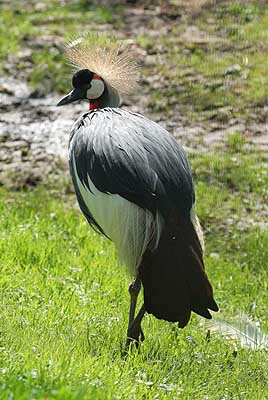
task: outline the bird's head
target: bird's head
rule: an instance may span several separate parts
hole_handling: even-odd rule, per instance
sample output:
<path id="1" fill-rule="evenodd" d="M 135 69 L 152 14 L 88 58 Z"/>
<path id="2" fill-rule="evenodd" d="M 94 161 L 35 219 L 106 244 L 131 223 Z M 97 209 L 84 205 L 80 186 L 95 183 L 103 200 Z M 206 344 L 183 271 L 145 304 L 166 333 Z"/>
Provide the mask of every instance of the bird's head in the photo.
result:
<path id="1" fill-rule="evenodd" d="M 60 106 L 68 104 L 78 100 L 84 99 L 89 101 L 90 106 L 90 110 L 93 109 L 98 108 L 100 104 L 102 95 L 104 94 L 106 88 L 103 79 L 96 74 L 91 71 L 87 69 L 81 69 L 74 74 L 72 79 L 72 83 L 73 89 L 70 93 L 62 98 L 57 105 Z"/>
<path id="2" fill-rule="evenodd" d="M 121 94 L 130 94 L 137 85 L 138 75 L 137 66 L 134 60 L 130 55 L 128 49 L 122 50 L 121 45 L 115 41 L 99 35 L 86 34 L 81 37 L 70 42 L 66 47 L 66 54 L 72 65 L 76 66 L 80 69 L 74 73 L 72 80 L 73 90 L 59 101 L 58 106 L 66 105 L 75 101 L 83 99 L 88 101 L 90 110 L 107 107 L 119 107 L 121 103 Z"/>

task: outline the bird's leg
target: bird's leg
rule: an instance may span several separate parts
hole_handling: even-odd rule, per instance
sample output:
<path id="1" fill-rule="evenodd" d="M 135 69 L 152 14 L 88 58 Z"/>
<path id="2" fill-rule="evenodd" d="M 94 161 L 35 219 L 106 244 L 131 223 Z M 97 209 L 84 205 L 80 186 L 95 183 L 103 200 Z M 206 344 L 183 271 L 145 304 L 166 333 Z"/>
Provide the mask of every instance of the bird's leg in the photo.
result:
<path id="1" fill-rule="evenodd" d="M 134 342 L 137 348 L 138 346 L 140 341 L 144 341 L 144 335 L 141 328 L 141 322 L 144 316 L 146 310 L 144 304 L 143 304 L 135 319 L 132 322 L 128 328 L 126 344 L 126 351 L 127 351 L 130 345 L 130 343 Z"/>
<path id="2" fill-rule="evenodd" d="M 129 317 L 128 328 L 128 330 L 133 321 L 135 316 L 135 311 L 138 297 L 141 287 L 141 282 L 139 278 L 138 277 L 134 279 L 134 280 L 129 286 L 130 302 Z"/>
<path id="3" fill-rule="evenodd" d="M 136 318 L 137 319 L 134 319 L 135 315 L 135 311 L 137 303 L 138 296 L 141 288 L 141 281 L 138 276 L 129 286 L 130 300 L 129 318 L 127 334 L 126 346 L 127 350 L 131 342 L 135 341 L 134 342 L 138 343 L 139 339 L 144 340 L 144 336 L 142 331 L 141 328 L 140 323 L 143 316 L 140 318 L 140 311 L 138 314 Z M 138 324 L 139 318 L 140 322 Z"/>

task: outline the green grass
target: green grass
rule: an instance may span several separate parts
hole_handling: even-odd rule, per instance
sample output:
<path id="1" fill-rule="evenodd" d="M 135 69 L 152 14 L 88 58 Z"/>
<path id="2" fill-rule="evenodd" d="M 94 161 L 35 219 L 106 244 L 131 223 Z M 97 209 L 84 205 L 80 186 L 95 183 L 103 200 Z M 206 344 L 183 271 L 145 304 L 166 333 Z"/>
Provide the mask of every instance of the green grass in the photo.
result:
<path id="1" fill-rule="evenodd" d="M 134 350 L 126 359 L 122 354 L 125 338 L 129 297 L 127 289 L 129 279 L 116 258 L 113 245 L 90 229 L 78 210 L 72 195 L 58 194 L 41 186 L 32 191 L 18 192 L 1 191 L 0 215 L 2 223 L 0 241 L 1 328 L 0 333 L 0 381 L 1 399 L 30 399 L 192 399 L 262 399 L 268 396 L 267 351 L 238 349 L 236 353 L 232 344 L 216 335 L 206 342 L 207 329 L 196 315 L 183 331 L 175 325 L 147 316 L 143 324 L 146 339 L 139 352 Z M 267 231 L 250 224 L 241 230 L 238 223 L 252 216 L 258 221 L 261 217 L 254 208 L 267 187 L 266 176 L 260 182 L 254 170 L 258 169 L 257 157 L 248 158 L 247 152 L 242 150 L 245 141 L 236 132 L 230 140 L 240 149 L 237 175 L 232 173 L 232 151 L 206 156 L 191 157 L 196 182 L 198 211 L 206 231 L 207 242 L 206 261 L 207 271 L 214 286 L 215 296 L 221 308 L 222 317 L 227 321 L 242 312 L 259 320 L 264 331 L 268 329 L 267 314 L 268 310 Z M 247 182 L 251 182 L 252 192 L 248 193 Z"/>
<path id="2" fill-rule="evenodd" d="M 14 192 L 0 188 L 0 319 L 0 400 L 20 399 L 91 399 L 212 399 L 268 399 L 267 350 L 253 351 L 239 348 L 234 352 L 234 345 L 216 334 L 206 341 L 207 328 L 195 314 L 184 331 L 175 325 L 146 316 L 143 326 L 146 339 L 139 351 L 132 351 L 127 358 L 122 355 L 126 331 L 129 296 L 127 290 L 129 278 L 117 260 L 113 245 L 90 229 L 78 210 L 73 195 L 67 194 L 66 186 L 53 182 L 54 188 L 40 186 L 33 190 Z M 173 113 L 176 105 L 191 118 L 203 121 L 216 113 L 216 119 L 234 116 L 249 118 L 251 113 L 267 103 L 267 8 L 258 1 L 221 4 L 206 8 L 192 21 L 190 15 L 179 24 L 173 24 L 169 35 L 151 38 L 149 34 L 138 35 L 136 39 L 139 46 L 151 51 L 155 45 L 164 46 L 165 51 L 160 62 L 144 68 L 145 76 L 161 75 L 165 84 L 152 92 L 151 109 L 158 112 Z M 268 159 L 266 154 L 248 146 L 246 136 L 239 131 L 228 136 L 223 145 L 208 153 L 191 155 L 191 163 L 196 184 L 197 210 L 206 234 L 206 269 L 214 287 L 215 297 L 221 308 L 221 317 L 227 321 L 242 313 L 258 320 L 264 332 L 268 332 L 268 268 L 268 235 L 266 227 L 268 196 Z M 29 83 L 44 93 L 69 90 L 70 71 L 59 47 L 61 39 L 84 29 L 91 30 L 108 23 L 125 25 L 114 17 L 121 12 L 121 8 L 97 7 L 86 0 L 66 1 L 62 7 L 58 1 L 47 0 L 36 6 L 27 2 L 21 11 L 21 2 L 0 4 L 0 70 L 6 72 L 6 60 L 23 49 L 31 48 Z M 218 40 L 200 44 L 179 38 L 188 23 L 192 23 Z M 36 45 L 36 40 L 48 34 L 54 38 Z M 26 74 L 24 61 L 18 60 L 16 68 Z M 227 72 L 232 65 L 239 65 L 240 69 Z"/>
<path id="3" fill-rule="evenodd" d="M 31 49 L 30 63 L 32 65 L 27 77 L 30 85 L 44 94 L 54 91 L 65 92 L 69 87 L 70 74 L 72 70 L 64 57 L 63 40 L 80 34 L 85 31 L 98 31 L 98 27 L 112 22 L 115 14 L 119 12 L 119 7 L 103 7 L 93 6 L 91 2 L 80 0 L 69 2 L 63 5 L 57 0 L 47 0 L 39 3 L 39 7 L 26 2 L 22 11 L 21 6 L 21 2 L 16 0 L 9 4 L 0 5 L 0 71 L 10 72 L 6 69 L 6 62 L 9 57 L 13 55 L 15 59 L 17 71 L 25 73 L 25 64 L 23 60 L 16 60 L 16 56 L 20 50 Z M 38 42 L 40 37 L 45 39 Z"/>
<path id="4" fill-rule="evenodd" d="M 137 40 L 140 46 L 150 51 L 156 45 L 165 49 L 164 54 L 158 57 L 158 61 L 155 66 L 148 66 L 146 73 L 152 76 L 158 73 L 165 80 L 165 86 L 154 89 L 149 106 L 152 110 L 167 114 L 176 104 L 180 104 L 180 111 L 186 114 L 191 119 L 202 121 L 212 117 L 222 122 L 222 112 L 228 111 L 232 116 L 246 119 L 251 117 L 253 108 L 267 104 L 267 94 L 265 89 L 268 84 L 266 71 L 268 63 L 267 52 L 268 18 L 267 7 L 257 0 L 246 3 L 238 2 L 215 5 L 201 11 L 200 15 L 192 20 L 187 19 L 188 25 L 196 25 L 205 39 L 201 43 L 191 34 L 181 37 L 187 27 L 182 23 L 174 25 L 169 35 L 156 38 L 149 38 L 145 35 L 138 36 Z"/>

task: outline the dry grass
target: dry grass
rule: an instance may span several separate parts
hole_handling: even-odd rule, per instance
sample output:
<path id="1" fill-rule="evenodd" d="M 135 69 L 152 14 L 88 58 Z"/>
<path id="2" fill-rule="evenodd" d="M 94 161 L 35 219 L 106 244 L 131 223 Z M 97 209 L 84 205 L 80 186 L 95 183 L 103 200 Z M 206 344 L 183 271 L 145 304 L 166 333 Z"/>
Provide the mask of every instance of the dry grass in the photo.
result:
<path id="1" fill-rule="evenodd" d="M 213 6 L 220 4 L 226 4 L 234 2 L 231 0 L 182 0 L 181 5 L 186 8 L 185 9 L 187 13 L 191 13 L 193 15 L 197 15 L 204 9 L 208 9 Z M 247 2 L 248 4 L 248 0 L 244 0 L 245 5 Z"/>

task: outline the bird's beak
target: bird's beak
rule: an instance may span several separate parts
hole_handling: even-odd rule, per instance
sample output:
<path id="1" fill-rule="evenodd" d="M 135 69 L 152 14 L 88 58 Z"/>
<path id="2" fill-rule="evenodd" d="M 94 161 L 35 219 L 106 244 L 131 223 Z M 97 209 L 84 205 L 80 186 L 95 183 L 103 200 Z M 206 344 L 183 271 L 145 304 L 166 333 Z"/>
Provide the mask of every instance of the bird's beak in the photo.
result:
<path id="1" fill-rule="evenodd" d="M 81 89 L 75 88 L 69 94 L 65 96 L 58 102 L 57 106 L 60 106 L 68 104 L 83 98 L 83 97 Z"/>

